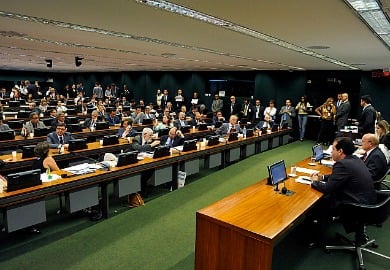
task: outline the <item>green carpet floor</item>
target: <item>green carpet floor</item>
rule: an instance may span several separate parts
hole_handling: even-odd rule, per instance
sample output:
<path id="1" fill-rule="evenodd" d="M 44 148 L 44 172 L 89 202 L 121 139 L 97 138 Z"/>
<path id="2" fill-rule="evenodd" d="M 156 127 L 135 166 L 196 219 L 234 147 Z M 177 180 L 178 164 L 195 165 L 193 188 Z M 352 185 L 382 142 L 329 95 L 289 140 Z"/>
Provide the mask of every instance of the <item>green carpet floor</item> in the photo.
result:
<path id="1" fill-rule="evenodd" d="M 202 169 L 200 173 L 189 178 L 184 188 L 172 192 L 162 189 L 156 189 L 151 197 L 147 198 L 145 206 L 129 210 L 118 202 L 113 204 L 110 219 L 93 223 L 83 216 L 55 216 L 55 199 L 48 203 L 51 212 L 49 221 L 41 226 L 41 235 L 31 235 L 21 232 L 9 234 L 0 233 L 0 269 L 143 269 L 181 269 L 190 270 L 194 268 L 195 224 L 195 215 L 196 211 L 267 176 L 266 165 L 284 158 L 288 166 L 310 155 L 313 141 L 297 142 L 253 156 L 229 166 L 223 170 L 210 170 Z M 357 269 L 356 259 L 350 254 L 342 252 L 325 253 L 320 249 L 308 249 L 301 243 L 305 233 L 299 226 L 286 237 L 275 248 L 273 263 L 273 269 L 339 269 L 348 270 Z M 370 227 L 368 233 L 379 240 L 379 251 L 390 255 L 390 243 L 388 239 L 389 221 L 380 228 Z M 390 269 L 389 262 L 370 255 L 365 256 L 367 270 Z M 332 235 L 335 231 L 344 232 L 336 223 L 328 233 Z"/>

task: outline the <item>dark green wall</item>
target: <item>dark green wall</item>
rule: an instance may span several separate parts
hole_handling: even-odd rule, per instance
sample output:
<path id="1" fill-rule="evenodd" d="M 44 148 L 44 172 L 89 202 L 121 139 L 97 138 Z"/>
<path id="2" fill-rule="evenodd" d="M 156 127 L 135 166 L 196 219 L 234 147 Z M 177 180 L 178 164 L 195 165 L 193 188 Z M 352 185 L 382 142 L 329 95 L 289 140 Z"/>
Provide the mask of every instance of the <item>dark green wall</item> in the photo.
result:
<path id="1" fill-rule="evenodd" d="M 390 97 L 390 78 L 371 78 L 371 72 L 349 71 L 312 71 L 292 72 L 284 71 L 230 72 L 130 72 L 108 73 L 52 73 L 4 71 L 0 75 L 0 81 L 12 81 L 17 82 L 21 80 L 28 79 L 32 81 L 37 80 L 45 83 L 49 77 L 54 79 L 53 86 L 60 90 L 67 84 L 83 82 L 87 93 L 91 93 L 95 81 L 101 82 L 104 90 L 106 85 L 114 83 L 120 87 L 125 83 L 134 93 L 136 100 L 142 98 L 147 102 L 154 101 L 157 89 L 168 89 L 172 96 L 180 87 L 189 99 L 195 89 L 206 103 L 210 105 L 212 97 L 204 96 L 207 81 L 211 79 L 238 80 L 249 80 L 255 82 L 254 98 L 260 98 L 265 106 L 270 99 L 274 99 L 278 108 L 284 104 L 285 99 L 291 99 L 295 105 L 301 95 L 307 94 L 310 102 L 315 106 L 321 105 L 328 96 L 334 97 L 340 91 L 349 93 L 352 106 L 351 117 L 358 117 L 361 110 L 359 101 L 361 94 L 370 94 L 373 99 L 373 104 L 382 114 L 386 119 L 390 119 L 390 113 L 388 109 L 388 101 Z"/>

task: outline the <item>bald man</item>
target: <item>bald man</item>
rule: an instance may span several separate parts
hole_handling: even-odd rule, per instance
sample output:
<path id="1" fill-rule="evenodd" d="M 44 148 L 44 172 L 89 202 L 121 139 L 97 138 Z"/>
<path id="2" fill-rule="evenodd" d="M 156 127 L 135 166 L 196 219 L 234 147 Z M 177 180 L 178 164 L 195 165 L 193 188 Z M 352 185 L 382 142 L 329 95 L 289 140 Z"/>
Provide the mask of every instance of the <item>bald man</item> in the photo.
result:
<path id="1" fill-rule="evenodd" d="M 386 158 L 385 156 L 378 146 L 379 146 L 379 141 L 375 134 L 367 133 L 362 138 L 362 144 L 361 148 L 365 151 L 365 153 L 362 158 L 366 166 L 369 170 L 372 177 L 373 181 L 377 181 L 381 179 L 387 172 L 388 168 Z"/>

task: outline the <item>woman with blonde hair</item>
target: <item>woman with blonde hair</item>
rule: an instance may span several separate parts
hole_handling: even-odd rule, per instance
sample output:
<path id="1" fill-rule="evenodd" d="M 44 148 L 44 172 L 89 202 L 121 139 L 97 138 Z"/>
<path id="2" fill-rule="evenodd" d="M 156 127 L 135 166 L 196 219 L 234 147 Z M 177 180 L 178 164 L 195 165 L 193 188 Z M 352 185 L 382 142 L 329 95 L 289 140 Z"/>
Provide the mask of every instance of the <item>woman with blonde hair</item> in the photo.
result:
<path id="1" fill-rule="evenodd" d="M 384 138 L 389 132 L 389 125 L 387 121 L 385 120 L 381 120 L 376 123 L 376 125 L 375 132 L 379 140 L 379 143 L 383 143 Z"/>
<path id="2" fill-rule="evenodd" d="M 321 123 L 317 141 L 317 143 L 322 143 L 326 145 L 328 145 L 333 141 L 334 127 L 333 123 L 334 117 L 336 113 L 336 107 L 333 102 L 333 98 L 329 97 L 325 102 L 325 103 L 315 109 L 315 113 L 319 115 L 320 117 Z"/>

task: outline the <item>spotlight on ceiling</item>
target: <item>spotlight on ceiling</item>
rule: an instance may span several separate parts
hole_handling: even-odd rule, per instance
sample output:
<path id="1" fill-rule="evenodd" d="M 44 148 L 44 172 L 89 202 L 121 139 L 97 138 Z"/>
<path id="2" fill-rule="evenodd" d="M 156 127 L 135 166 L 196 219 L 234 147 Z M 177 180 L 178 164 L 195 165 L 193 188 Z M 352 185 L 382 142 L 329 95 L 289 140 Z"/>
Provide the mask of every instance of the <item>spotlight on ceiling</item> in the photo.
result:
<path id="1" fill-rule="evenodd" d="M 52 60 L 51 59 L 47 59 L 44 61 L 48 64 L 46 64 L 48 68 L 52 68 Z"/>
<path id="2" fill-rule="evenodd" d="M 75 59 L 75 63 L 76 67 L 78 67 L 82 65 L 81 59 L 82 60 L 85 58 L 77 57 L 76 55 Z"/>

